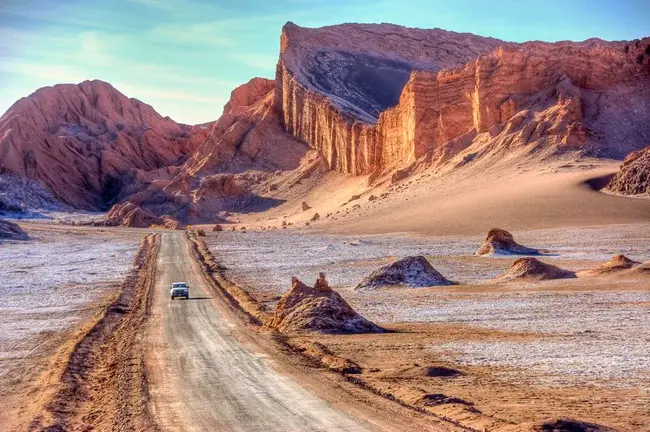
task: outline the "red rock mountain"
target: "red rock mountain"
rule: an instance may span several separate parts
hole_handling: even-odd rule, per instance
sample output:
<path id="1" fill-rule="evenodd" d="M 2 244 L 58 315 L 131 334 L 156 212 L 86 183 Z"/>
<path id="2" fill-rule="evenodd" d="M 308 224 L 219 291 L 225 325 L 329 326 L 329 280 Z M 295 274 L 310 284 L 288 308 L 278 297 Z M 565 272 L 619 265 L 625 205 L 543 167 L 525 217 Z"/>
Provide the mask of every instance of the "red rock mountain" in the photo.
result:
<path id="1" fill-rule="evenodd" d="M 149 105 L 126 97 L 106 83 L 96 81 L 45 88 L 17 102 L 0 120 L 0 191 L 7 186 L 6 173 L 34 181 L 59 200 L 76 208 L 101 209 L 116 203 L 111 224 L 157 219 L 167 214 L 185 223 L 220 222 L 222 213 L 233 210 L 263 210 L 289 197 L 288 186 L 307 189 L 325 169 L 356 175 L 371 175 L 370 179 L 419 164 L 453 166 L 516 151 L 534 158 L 571 153 L 622 158 L 650 141 L 650 38 L 628 42 L 607 42 L 596 39 L 580 42 L 532 42 L 521 44 L 436 29 L 413 29 L 387 24 L 348 24 L 307 30 L 288 22 L 283 29 L 275 80 L 256 78 L 234 90 L 222 116 L 214 124 L 190 127 L 159 116 Z M 48 200 L 40 195 L 33 202 Z M 15 198 L 8 207 L 16 207 Z"/>
<path id="2" fill-rule="evenodd" d="M 255 192 L 256 187 L 278 173 L 291 171 L 299 167 L 301 159 L 309 150 L 307 146 L 285 132 L 280 125 L 279 114 L 273 102 L 274 81 L 256 78 L 234 90 L 222 116 L 214 123 L 205 139 L 192 156 L 171 176 L 162 178 L 144 177 L 134 180 L 125 196 L 130 202 L 155 215 L 173 215 L 188 223 L 221 221 L 218 212 L 254 206 L 265 207 L 275 201 L 260 198 Z"/>
<path id="3" fill-rule="evenodd" d="M 107 83 L 95 80 L 81 83 L 77 85 L 65 84 L 42 88 L 15 103 L 0 119 L 0 174 L 12 173 L 24 179 L 35 180 L 57 199 L 75 208 L 94 210 L 105 208 L 121 190 L 139 172 L 168 171 L 169 167 L 180 163 L 194 151 L 207 132 L 200 127 L 182 125 L 161 116 L 149 105 L 135 99 L 129 99 Z"/>

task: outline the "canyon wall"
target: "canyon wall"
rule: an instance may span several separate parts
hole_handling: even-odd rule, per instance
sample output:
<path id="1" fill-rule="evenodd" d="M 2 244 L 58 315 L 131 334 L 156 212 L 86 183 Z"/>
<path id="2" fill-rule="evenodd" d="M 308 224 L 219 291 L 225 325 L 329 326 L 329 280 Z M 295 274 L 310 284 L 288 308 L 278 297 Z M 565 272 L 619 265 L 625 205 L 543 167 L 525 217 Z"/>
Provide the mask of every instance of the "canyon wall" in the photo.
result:
<path id="1" fill-rule="evenodd" d="M 493 48 L 460 65 L 466 58 L 461 55 L 437 57 L 428 43 L 416 38 L 410 40 L 410 50 L 400 53 L 388 41 L 379 46 L 367 33 L 367 27 L 346 27 L 345 39 L 328 40 L 334 29 L 303 29 L 289 23 L 282 31 L 280 58 L 276 73 L 276 104 L 286 131 L 321 152 L 332 170 L 358 175 L 396 168 L 411 163 L 428 153 L 437 151 L 451 141 L 480 134 L 517 133 L 511 140 L 523 144 L 539 140 L 538 144 L 554 147 L 553 151 L 582 149 L 607 156 L 620 157 L 642 145 L 636 141 L 650 133 L 646 122 L 650 119 L 650 77 L 647 64 L 638 61 L 640 49 L 650 44 L 650 38 L 633 42 L 606 42 L 595 39 L 579 43 L 572 42 L 515 44 L 503 42 L 495 49 L 495 40 L 477 44 L 476 39 L 456 41 L 456 46 L 472 47 L 471 53 Z M 348 72 L 335 69 L 322 70 L 324 53 L 330 52 L 338 59 L 358 55 L 364 64 L 373 63 L 382 72 L 386 67 L 395 68 L 394 63 L 385 63 L 388 53 L 391 61 L 400 61 L 413 67 L 393 106 L 386 106 L 374 117 L 376 101 L 371 88 L 367 99 L 360 98 L 359 83 L 351 89 L 340 84 L 340 76 Z M 624 132 L 609 123 L 608 117 L 625 117 L 631 128 Z M 413 36 L 407 32 L 399 36 L 400 43 Z M 626 104 L 637 104 L 634 110 L 626 110 Z M 366 78 L 372 82 L 374 75 L 364 72 Z M 516 116 L 515 120 L 505 128 L 505 123 Z M 437 67 L 449 63 L 456 66 Z M 464 147 L 455 145 L 455 152 Z"/>

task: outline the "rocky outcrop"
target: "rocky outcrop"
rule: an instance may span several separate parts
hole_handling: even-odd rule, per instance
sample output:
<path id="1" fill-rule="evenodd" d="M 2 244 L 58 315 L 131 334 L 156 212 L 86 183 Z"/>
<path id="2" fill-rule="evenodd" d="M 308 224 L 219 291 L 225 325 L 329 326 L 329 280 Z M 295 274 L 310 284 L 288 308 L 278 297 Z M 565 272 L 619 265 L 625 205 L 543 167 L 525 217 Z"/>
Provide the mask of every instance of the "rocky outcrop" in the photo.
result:
<path id="1" fill-rule="evenodd" d="M 12 173 L 24 179 L 33 180 L 56 199 L 70 206 L 81 209 L 98 210 L 110 205 L 136 170 L 150 171 L 179 163 L 196 149 L 208 130 L 202 126 L 192 127 L 179 124 L 167 117 L 162 117 L 150 106 L 138 100 L 128 98 L 107 83 L 95 80 L 77 84 L 64 84 L 39 89 L 31 95 L 16 102 L 0 119 L 0 174 Z"/>
<path id="2" fill-rule="evenodd" d="M 623 195 L 650 196 L 650 145 L 642 150 L 633 152 L 626 157 L 619 171 L 611 180 L 605 190 Z"/>
<path id="3" fill-rule="evenodd" d="M 284 333 L 303 333 L 307 332 L 330 333 L 375 333 L 380 332 L 384 330 L 356 313 L 340 295 L 329 287 L 323 273 L 321 273 L 313 288 L 306 285 L 293 276 L 291 289 L 284 294 L 277 305 L 276 310 L 270 325 Z"/>
<path id="4" fill-rule="evenodd" d="M 69 208 L 61 203 L 40 185 L 37 181 L 23 178 L 13 173 L 0 174 L 0 215 L 21 214 L 28 214 L 33 210 L 40 210 L 59 211 L 68 210 Z"/>
<path id="5" fill-rule="evenodd" d="M 161 224 L 162 219 L 144 210 L 140 207 L 131 202 L 125 202 L 125 203 L 114 205 L 107 214 L 104 220 L 104 224 L 107 226 L 119 226 L 143 228 Z"/>
<path id="6" fill-rule="evenodd" d="M 523 246 L 517 243 L 514 239 L 513 235 L 507 231 L 499 228 L 494 228 L 489 231 L 486 239 L 475 255 L 480 256 L 496 254 L 517 255 L 538 255 L 546 251 L 536 249 Z"/>
<path id="7" fill-rule="evenodd" d="M 385 286 L 428 287 L 431 286 L 442 286 L 453 284 L 432 267 L 426 258 L 422 256 L 411 256 L 400 259 L 381 267 L 362 280 L 355 288 L 355 290 L 364 289 L 372 289 Z"/>
<path id="8" fill-rule="evenodd" d="M 6 220 L 0 219 L 0 240 L 28 240 L 29 236 L 21 227 L 14 223 Z"/>
<path id="9" fill-rule="evenodd" d="M 611 258 L 610 260 L 594 269 L 586 270 L 579 272 L 580 275 L 590 276 L 595 275 L 601 275 L 613 273 L 616 273 L 620 271 L 629 269 L 641 263 L 630 259 L 622 254 L 618 254 Z"/>
<path id="10" fill-rule="evenodd" d="M 614 432 L 615 429 L 602 425 L 574 419 L 564 418 L 554 420 L 541 423 L 534 426 L 533 430 L 536 432 Z"/>
<path id="11" fill-rule="evenodd" d="M 556 266 L 542 262 L 535 258 L 520 258 L 514 262 L 510 268 L 494 280 L 502 282 L 516 280 L 544 280 L 570 278 L 575 278 L 576 276 L 574 272 L 562 269 Z"/>
<path id="12" fill-rule="evenodd" d="M 650 75 L 625 42 L 606 42 L 594 39 L 578 43 L 569 42 L 517 44 L 440 30 L 419 30 L 390 25 L 345 25 L 306 30 L 289 22 L 282 30 L 281 53 L 276 75 L 276 103 L 281 111 L 283 125 L 288 132 L 322 153 L 331 169 L 356 175 L 400 167 L 422 158 L 442 164 L 469 146 L 490 144 L 503 150 L 526 146 L 531 152 L 546 148 L 551 153 L 572 151 L 620 157 L 638 148 L 638 138 L 650 134 Z M 647 37 L 636 45 L 644 46 L 650 41 Z M 638 108 L 629 111 L 629 103 Z"/>

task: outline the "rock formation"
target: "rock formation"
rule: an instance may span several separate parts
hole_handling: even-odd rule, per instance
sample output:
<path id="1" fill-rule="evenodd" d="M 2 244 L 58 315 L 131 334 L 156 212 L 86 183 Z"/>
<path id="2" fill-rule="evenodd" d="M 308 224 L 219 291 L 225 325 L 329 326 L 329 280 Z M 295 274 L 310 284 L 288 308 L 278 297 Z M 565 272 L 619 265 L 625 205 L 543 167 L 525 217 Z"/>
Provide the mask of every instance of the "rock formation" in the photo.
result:
<path id="1" fill-rule="evenodd" d="M 562 418 L 551 421 L 544 422 L 535 426 L 533 429 L 536 432 L 614 432 L 614 429 L 606 426 L 579 420 Z"/>
<path id="2" fill-rule="evenodd" d="M 223 231 L 223 226 L 219 224 L 217 224 L 213 227 L 212 231 Z"/>
<path id="3" fill-rule="evenodd" d="M 579 273 L 582 275 L 598 275 L 607 274 L 629 269 L 641 263 L 632 260 L 628 258 L 622 254 L 618 254 L 613 257 L 605 263 L 594 269 L 586 270 Z"/>
<path id="4" fill-rule="evenodd" d="M 395 286 L 418 287 L 441 286 L 449 285 L 453 284 L 432 267 L 426 258 L 422 256 L 410 256 L 395 261 L 381 267 L 362 280 L 354 289 L 372 289 L 385 286 Z"/>
<path id="5" fill-rule="evenodd" d="M 223 218 L 218 217 L 218 212 L 264 205 L 264 200 L 254 190 L 261 190 L 265 181 L 279 173 L 297 169 L 308 148 L 284 132 L 280 126 L 278 114 L 273 105 L 274 82 L 260 78 L 252 80 L 234 90 L 223 114 L 211 128 L 206 139 L 186 162 L 175 172 L 163 177 L 143 178 L 137 182 L 138 187 L 126 198 L 154 215 L 173 215 L 179 219 L 190 223 L 221 222 Z"/>
<path id="6" fill-rule="evenodd" d="M 625 159 L 620 170 L 611 180 L 606 188 L 609 191 L 625 195 L 650 196 L 650 145 L 641 150 L 630 153 Z"/>
<path id="7" fill-rule="evenodd" d="M 120 192 L 137 170 L 151 171 L 177 164 L 194 151 L 207 132 L 204 128 L 181 125 L 168 118 L 163 118 L 150 106 L 135 99 L 129 99 L 107 83 L 100 81 L 86 81 L 77 85 L 65 84 L 42 88 L 15 103 L 0 119 L 0 174 L 12 173 L 24 179 L 33 180 L 56 199 L 75 208 L 93 210 L 105 208 Z"/>
<path id="8" fill-rule="evenodd" d="M 309 287 L 293 276 L 291 289 L 284 294 L 278 303 L 270 326 L 284 333 L 303 333 L 308 332 L 331 333 L 374 333 L 384 331 L 380 327 L 367 320 L 355 312 L 341 296 L 329 287 L 324 274 L 320 273 L 314 287 Z"/>
<path id="9" fill-rule="evenodd" d="M 108 226 L 119 226 L 145 228 L 162 223 L 162 219 L 144 210 L 140 207 L 131 202 L 126 202 L 112 207 L 105 217 L 104 224 Z"/>
<path id="10" fill-rule="evenodd" d="M 489 231 L 486 239 L 475 255 L 479 256 L 495 254 L 533 255 L 538 255 L 544 251 L 523 246 L 515 242 L 514 238 L 511 233 L 505 230 L 497 228 L 494 228 Z"/>
<path id="11" fill-rule="evenodd" d="M 610 42 L 594 39 L 578 43 L 571 42 L 514 44 L 493 39 L 444 31 L 411 29 L 386 24 L 374 25 L 349 24 L 308 30 L 289 23 L 282 29 L 281 52 L 276 75 L 276 102 L 280 108 L 285 129 L 322 153 L 331 169 L 352 174 L 365 174 L 407 165 L 420 158 L 442 163 L 470 146 L 481 147 L 488 145 L 502 149 L 525 147 L 531 152 L 541 149 L 553 153 L 571 151 L 620 157 L 637 148 L 639 137 L 650 135 L 650 77 L 646 64 L 640 64 L 629 42 Z M 634 43 L 642 47 L 650 44 L 650 37 Z M 625 126 L 606 120 L 619 119 Z M 631 104 L 637 108 L 632 112 L 626 108 Z"/>
<path id="12" fill-rule="evenodd" d="M 556 266 L 542 262 L 535 258 L 520 258 L 514 262 L 508 270 L 495 278 L 496 281 L 527 280 L 547 280 L 552 279 L 575 278 L 576 276 L 574 272 L 562 269 Z"/>
<path id="13" fill-rule="evenodd" d="M 0 240 L 28 240 L 29 236 L 21 227 L 14 223 L 6 220 L 0 219 Z"/>
<path id="14" fill-rule="evenodd" d="M 214 123 L 189 127 L 160 116 L 148 105 L 125 96 L 105 82 L 94 81 L 43 88 L 15 103 L 0 119 L 0 179 L 10 174 L 9 193 L 3 197 L 0 180 L 0 211 L 26 207 L 15 202 L 21 188 L 16 179 L 32 181 L 25 204 L 47 206 L 51 198 L 75 209 L 102 210 L 129 202 L 155 217 L 169 216 L 187 223 L 221 223 L 225 211 L 261 211 L 308 191 L 318 181 L 313 178 L 328 169 L 356 175 L 371 174 L 370 182 L 388 173 L 397 182 L 411 174 L 416 163 L 454 166 L 516 150 L 526 156 L 541 158 L 565 152 L 622 158 L 650 136 L 650 57 L 646 58 L 650 38 L 629 42 L 609 42 L 593 39 L 582 42 L 530 42 L 521 44 L 437 29 L 421 30 L 386 24 L 348 24 L 307 30 L 288 22 L 283 28 L 275 80 L 256 78 L 233 90 L 222 116 Z M 634 185 L 625 190 L 640 191 L 645 177 L 634 167 L 623 183 Z M 150 217 L 137 211 L 140 222 Z M 299 193 L 289 188 L 302 184 Z"/>
<path id="15" fill-rule="evenodd" d="M 7 214 L 27 214 L 32 210 L 39 210 L 60 211 L 69 210 L 70 208 L 62 204 L 40 185 L 37 181 L 24 178 L 12 173 L 0 174 L 0 215 Z"/>

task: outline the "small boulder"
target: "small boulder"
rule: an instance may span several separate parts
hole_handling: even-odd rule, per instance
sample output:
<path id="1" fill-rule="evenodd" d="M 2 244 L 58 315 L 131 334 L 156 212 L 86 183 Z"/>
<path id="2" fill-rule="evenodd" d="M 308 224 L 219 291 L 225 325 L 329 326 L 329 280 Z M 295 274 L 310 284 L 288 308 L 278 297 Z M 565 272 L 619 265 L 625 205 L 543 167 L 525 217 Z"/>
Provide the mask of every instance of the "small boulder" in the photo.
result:
<path id="1" fill-rule="evenodd" d="M 570 278 L 575 278 L 576 274 L 571 271 L 562 269 L 553 265 L 545 263 L 535 258 L 527 257 L 529 258 L 521 258 L 515 261 L 507 271 L 498 276 L 495 280 L 500 281 L 505 281 L 526 279 L 533 280 L 544 280 Z"/>
<path id="2" fill-rule="evenodd" d="M 310 287 L 299 281 L 296 277 L 292 277 L 292 287 L 281 298 L 277 305 L 275 313 L 270 326 L 284 333 L 306 333 L 310 332 L 327 333 L 374 333 L 383 332 L 384 330 L 355 312 L 339 294 L 330 288 L 324 274 L 320 273 L 314 287 Z"/>
<path id="3" fill-rule="evenodd" d="M 514 238 L 511 233 L 505 230 L 497 228 L 493 228 L 489 232 L 487 237 L 480 249 L 476 253 L 477 256 L 497 254 L 524 255 L 538 255 L 544 251 L 523 246 L 515 242 Z"/>
<path id="4" fill-rule="evenodd" d="M 354 289 L 372 289 L 385 286 L 395 286 L 397 285 L 411 287 L 447 286 L 453 283 L 447 279 L 431 266 L 424 256 L 409 256 L 385 265 L 372 273 L 361 281 Z"/>
<path id="5" fill-rule="evenodd" d="M 320 220 L 320 215 L 317 213 L 315 213 L 310 220 L 313 222 L 318 220 L 319 218 Z"/>
<path id="6" fill-rule="evenodd" d="M 307 210 L 311 209 L 311 205 L 310 207 L 304 200 L 302 203 L 302 209 L 303 211 L 307 211 Z"/>
<path id="7" fill-rule="evenodd" d="M 219 224 L 216 224 L 213 228 L 212 230 L 213 232 L 218 231 L 223 231 L 223 226 Z"/>
<path id="8" fill-rule="evenodd" d="M 20 226 L 15 223 L 0 219 L 0 240 L 27 240 L 29 239 L 28 235 Z"/>
<path id="9" fill-rule="evenodd" d="M 201 237 L 205 237 L 206 235 L 205 231 L 201 229 L 197 230 L 197 236 Z"/>

